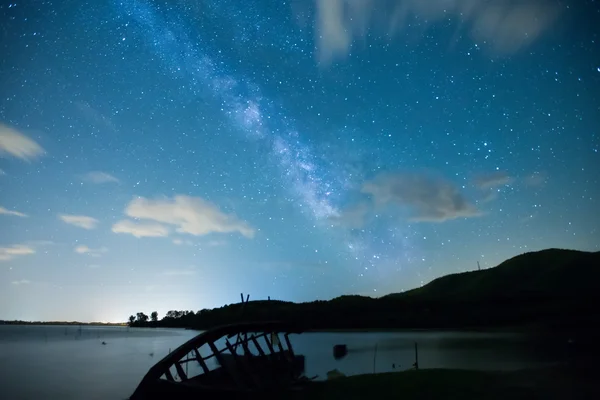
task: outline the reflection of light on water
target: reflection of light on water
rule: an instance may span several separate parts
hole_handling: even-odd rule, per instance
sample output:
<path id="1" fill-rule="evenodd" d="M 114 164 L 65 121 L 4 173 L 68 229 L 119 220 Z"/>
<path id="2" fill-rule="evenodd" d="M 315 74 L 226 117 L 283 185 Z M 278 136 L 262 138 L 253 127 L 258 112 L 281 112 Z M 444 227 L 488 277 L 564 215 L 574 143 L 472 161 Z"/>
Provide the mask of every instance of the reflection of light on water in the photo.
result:
<path id="1" fill-rule="evenodd" d="M 0 326 L 0 360 L 3 365 L 11 365 L 3 377 L 3 394 L 17 391 L 28 395 L 21 398 L 78 398 L 81 393 L 92 393 L 90 399 L 125 398 L 131 394 L 141 379 L 158 360 L 200 332 L 186 330 L 114 327 L 82 327 L 80 339 L 74 339 L 79 326 Z M 419 364 L 421 368 L 460 368 L 484 370 L 499 369 L 512 370 L 554 361 L 545 353 L 527 352 L 527 344 L 518 336 L 477 333 L 437 332 L 385 332 L 381 333 L 307 333 L 289 336 L 296 353 L 306 355 L 306 376 L 319 375 L 319 379 L 326 379 L 327 372 L 336 369 L 347 376 L 373 372 L 374 348 L 377 343 L 376 372 L 390 372 L 409 369 L 414 362 L 414 341 L 419 343 Z M 338 362 L 333 357 L 333 345 L 342 343 L 348 346 L 348 355 Z M 187 366 L 189 375 L 200 373 L 200 366 L 192 362 Z M 23 383 L 19 373 L 28 370 L 27 384 Z M 217 368 L 216 359 L 207 360 L 210 369 Z M 200 351 L 203 356 L 210 354 L 210 349 L 201 347 Z M 42 394 L 34 392 L 41 387 L 47 392 Z M 64 376 L 69 376 L 69 382 L 63 380 Z M 101 345 L 101 341 L 106 341 L 107 345 Z"/>

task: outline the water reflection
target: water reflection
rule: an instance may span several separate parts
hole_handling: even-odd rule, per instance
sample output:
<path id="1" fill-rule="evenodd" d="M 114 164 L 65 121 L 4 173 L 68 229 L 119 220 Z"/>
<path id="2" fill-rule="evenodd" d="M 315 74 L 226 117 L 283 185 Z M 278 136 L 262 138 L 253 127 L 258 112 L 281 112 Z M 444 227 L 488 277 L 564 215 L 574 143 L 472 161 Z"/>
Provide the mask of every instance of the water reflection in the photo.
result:
<path id="1" fill-rule="evenodd" d="M 0 326 L 0 385 L 9 398 L 30 399 L 49 398 L 72 399 L 122 399 L 130 395 L 149 368 L 168 353 L 198 333 L 194 331 L 173 329 L 130 329 L 126 327 L 52 326 Z M 524 337 L 513 334 L 438 332 L 396 332 L 392 333 L 308 333 L 290 336 L 296 352 L 306 355 L 306 374 L 324 379 L 328 371 L 336 369 L 347 375 L 404 370 L 412 367 L 415 358 L 414 343 L 418 343 L 420 368 L 506 369 L 516 369 L 556 361 L 555 353 L 536 351 Z M 348 345 L 348 355 L 340 360 L 334 360 L 332 346 L 341 343 Z M 195 368 L 193 362 L 188 368 Z"/>

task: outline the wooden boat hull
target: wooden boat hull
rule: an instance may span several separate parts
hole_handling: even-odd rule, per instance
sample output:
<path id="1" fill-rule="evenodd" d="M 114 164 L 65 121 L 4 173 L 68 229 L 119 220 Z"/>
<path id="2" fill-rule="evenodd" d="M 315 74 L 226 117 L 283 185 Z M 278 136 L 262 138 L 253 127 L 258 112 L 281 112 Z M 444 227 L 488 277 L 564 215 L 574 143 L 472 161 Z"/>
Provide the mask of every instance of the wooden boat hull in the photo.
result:
<path id="1" fill-rule="evenodd" d="M 278 399 L 287 392 L 301 390 L 310 381 L 304 377 L 305 356 L 295 354 L 288 336 L 292 333 L 298 334 L 302 331 L 283 323 L 271 322 L 269 323 L 249 323 L 224 326 L 204 332 L 182 345 L 150 369 L 130 399 L 135 400 L 162 399 L 196 399 L 201 395 L 217 395 L 229 398 L 269 398 L 271 395 Z M 195 376 L 188 376 L 184 365 L 189 362 L 197 362 L 202 368 L 203 372 Z M 215 356 L 218 366 L 212 369 L 207 366 L 206 360 Z M 199 349 L 203 347 L 211 348 L 212 354 L 203 357 Z M 224 343 L 225 347 L 219 349 L 216 343 Z M 233 344 L 229 340 L 234 337 L 238 338 Z M 279 339 L 279 334 L 283 334 L 283 340 Z M 259 345 L 259 339 L 263 340 L 263 345 Z M 254 345 L 254 352 L 249 349 Z"/>

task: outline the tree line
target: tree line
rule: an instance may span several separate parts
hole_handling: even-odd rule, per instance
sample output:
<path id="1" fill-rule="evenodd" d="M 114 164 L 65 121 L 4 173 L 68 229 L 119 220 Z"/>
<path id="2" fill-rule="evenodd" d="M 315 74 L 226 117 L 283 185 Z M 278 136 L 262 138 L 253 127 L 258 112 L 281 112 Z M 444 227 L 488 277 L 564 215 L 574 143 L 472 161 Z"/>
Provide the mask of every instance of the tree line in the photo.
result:
<path id="1" fill-rule="evenodd" d="M 173 327 L 206 330 L 220 325 L 244 322 L 282 321 L 301 325 L 304 329 L 448 329 L 504 327 L 542 327 L 546 330 L 581 329 L 589 331 L 594 327 L 600 327 L 600 293 L 597 289 L 600 276 L 600 252 L 591 253 L 556 249 L 551 249 L 515 257 L 493 268 L 443 276 L 420 288 L 375 299 L 361 296 L 343 296 L 327 301 L 296 303 L 274 300 L 242 302 L 208 310 L 192 311 L 169 311 L 160 321 L 155 311 L 149 317 L 142 312 L 130 317 L 129 325 L 135 327 Z"/>
<path id="2" fill-rule="evenodd" d="M 163 318 L 159 320 L 157 311 L 150 312 L 150 317 L 143 312 L 139 312 L 135 315 L 131 315 L 128 320 L 128 326 L 133 327 L 191 327 L 196 316 L 200 314 L 203 310 L 196 313 L 193 311 L 182 311 L 172 310 L 167 312 Z"/>

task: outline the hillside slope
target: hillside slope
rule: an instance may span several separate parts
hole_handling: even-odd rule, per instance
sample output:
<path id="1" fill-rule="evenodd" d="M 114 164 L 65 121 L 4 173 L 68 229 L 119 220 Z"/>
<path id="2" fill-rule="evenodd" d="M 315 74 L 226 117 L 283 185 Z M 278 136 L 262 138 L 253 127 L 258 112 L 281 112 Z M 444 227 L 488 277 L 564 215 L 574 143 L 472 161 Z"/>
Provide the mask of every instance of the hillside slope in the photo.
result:
<path id="1" fill-rule="evenodd" d="M 478 271 L 473 271 L 448 275 L 436 279 L 423 287 L 403 293 L 391 294 L 385 297 L 394 298 L 411 298 L 425 301 L 438 300 L 450 301 L 457 300 L 477 300 L 486 301 L 490 299 L 540 297 L 577 297 L 595 292 L 600 288 L 600 252 L 593 253 L 573 250 L 549 249 L 541 251 L 525 253 L 507 260 L 495 267 Z"/>
<path id="2" fill-rule="evenodd" d="M 375 299 L 361 296 L 343 296 L 327 301 L 296 303 L 280 301 L 252 301 L 243 305 L 239 303 L 197 312 L 173 312 L 180 317 L 166 317 L 150 326 L 183 327 L 205 329 L 218 325 L 246 321 L 282 320 L 302 324 L 307 328 L 322 329 L 422 328 L 439 328 L 452 329 L 470 327 L 540 326 L 555 327 L 590 326 L 600 321 L 600 314 L 597 307 L 600 302 L 600 252 L 593 253 L 569 250 L 550 249 L 524 254 L 510 259 L 493 268 L 441 277 L 420 288 Z M 150 325 L 133 323 L 133 327 Z"/>

